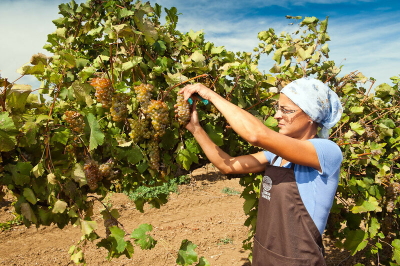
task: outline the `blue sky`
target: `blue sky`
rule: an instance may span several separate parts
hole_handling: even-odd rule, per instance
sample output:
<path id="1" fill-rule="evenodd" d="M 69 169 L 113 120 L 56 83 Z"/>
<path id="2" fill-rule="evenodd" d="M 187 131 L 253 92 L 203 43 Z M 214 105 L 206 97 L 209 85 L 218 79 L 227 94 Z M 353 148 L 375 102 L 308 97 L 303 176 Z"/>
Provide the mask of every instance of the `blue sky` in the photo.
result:
<path id="1" fill-rule="evenodd" d="M 274 27 L 276 33 L 283 31 L 291 32 L 294 26 L 289 25 L 290 21 L 285 19 L 285 15 L 300 16 L 314 16 L 320 19 L 324 19 L 329 16 L 328 32 L 332 38 L 329 43 L 330 51 L 330 59 L 334 60 L 337 65 L 343 65 L 341 76 L 356 70 L 361 71 L 365 76 L 377 78 L 377 84 L 385 82 L 391 84 L 390 77 L 400 75 L 400 0 L 353 0 L 349 1 L 335 0 L 223 0 L 216 1 L 205 0 L 149 0 L 152 4 L 156 2 L 164 7 L 177 7 L 179 14 L 178 29 L 182 32 L 204 30 L 206 40 L 233 51 L 251 51 L 258 45 L 257 33 Z M 58 13 L 58 4 L 69 1 L 51 0 L 0 0 L 0 75 L 12 81 L 20 76 L 15 70 L 30 60 L 31 55 L 39 52 L 46 53 L 42 48 L 46 41 L 47 35 L 56 29 L 51 20 L 61 17 Z M 270 59 L 264 58 L 260 63 L 260 70 L 267 70 L 272 67 L 273 63 Z M 31 77 L 24 77 L 17 82 L 38 87 L 38 83 Z"/>

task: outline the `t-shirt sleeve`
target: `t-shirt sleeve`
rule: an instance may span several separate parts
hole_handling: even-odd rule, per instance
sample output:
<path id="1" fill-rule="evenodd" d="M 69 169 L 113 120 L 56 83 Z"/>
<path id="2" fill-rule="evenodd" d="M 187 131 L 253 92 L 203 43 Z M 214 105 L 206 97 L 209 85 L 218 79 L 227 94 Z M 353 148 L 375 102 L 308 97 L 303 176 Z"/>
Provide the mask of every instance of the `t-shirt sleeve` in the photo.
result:
<path id="1" fill-rule="evenodd" d="M 272 161 L 275 156 L 276 155 L 268 151 L 265 150 L 263 151 L 265 156 L 267 159 L 270 164 Z"/>
<path id="2" fill-rule="evenodd" d="M 343 157 L 342 152 L 337 144 L 329 140 L 316 138 L 317 139 L 311 139 L 309 140 L 314 146 L 316 150 L 321 167 L 322 171 L 322 176 L 328 176 L 336 172 L 340 167 Z"/>

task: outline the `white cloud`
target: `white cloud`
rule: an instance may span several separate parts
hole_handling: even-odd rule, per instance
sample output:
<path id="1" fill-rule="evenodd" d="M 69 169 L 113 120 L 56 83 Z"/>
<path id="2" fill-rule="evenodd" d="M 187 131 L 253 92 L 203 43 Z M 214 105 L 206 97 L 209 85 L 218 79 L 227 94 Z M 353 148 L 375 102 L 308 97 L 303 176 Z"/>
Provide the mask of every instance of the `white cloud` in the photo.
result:
<path id="1" fill-rule="evenodd" d="M 400 40 L 400 23 L 395 19 L 400 13 L 383 13 L 373 16 L 358 15 L 344 16 L 332 12 L 329 22 L 328 31 L 333 41 L 329 42 L 331 59 L 335 60 L 336 64 L 344 64 L 343 74 L 356 70 L 363 72 L 366 76 L 377 78 L 378 84 L 384 82 L 390 82 L 389 77 L 400 74 L 398 65 L 400 54 L 398 47 Z M 200 0 L 196 1 L 160 0 L 158 3 L 163 7 L 177 6 L 179 17 L 178 28 L 181 32 L 204 30 L 206 40 L 233 51 L 250 51 L 258 45 L 257 32 L 273 28 L 277 34 L 284 30 L 289 31 L 288 20 L 269 12 L 263 16 L 250 16 L 248 13 L 251 8 L 273 5 L 278 3 L 282 6 L 287 5 L 311 3 L 325 3 L 325 0 L 309 0 L 305 1 L 281 0 L 263 1 L 259 0 L 247 1 L 220 1 Z M 0 0 L 0 16 L 1 20 L 0 29 L 0 74 L 11 81 L 20 76 L 15 71 L 29 60 L 32 55 L 39 52 L 46 53 L 42 48 L 47 39 L 47 35 L 55 30 L 52 20 L 58 18 L 58 4 L 69 1 L 56 0 L 52 1 L 38 0 L 8 1 Z M 263 58 L 259 66 L 266 71 L 273 65 L 273 61 Z M 36 79 L 25 77 L 23 82 L 31 84 Z M 241 12 L 232 12 L 232 9 L 241 9 Z M 337 0 L 333 3 L 344 2 L 341 0 Z M 154 4 L 155 0 L 150 0 Z"/>
<path id="2" fill-rule="evenodd" d="M 52 33 L 56 28 L 51 21 L 61 16 L 58 13 L 58 5 L 64 1 L 59 0 L 51 1 L 37 0 L 7 1 L 0 1 L 0 19 L 1 17 L 0 34 L 1 38 L 0 43 L 0 71 L 1 76 L 13 81 L 21 76 L 16 71 L 24 64 L 28 62 L 33 54 L 39 53 L 49 54 L 43 47 L 47 40 L 47 34 Z M 30 76 L 25 76 L 17 82 L 38 85 L 38 83 L 34 77 Z"/>

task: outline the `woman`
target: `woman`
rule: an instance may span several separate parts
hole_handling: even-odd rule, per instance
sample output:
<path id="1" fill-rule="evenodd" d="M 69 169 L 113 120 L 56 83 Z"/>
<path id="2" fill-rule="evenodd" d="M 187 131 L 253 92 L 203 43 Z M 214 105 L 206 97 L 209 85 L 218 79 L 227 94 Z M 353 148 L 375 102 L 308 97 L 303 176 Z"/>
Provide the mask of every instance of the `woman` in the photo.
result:
<path id="1" fill-rule="evenodd" d="M 186 100 L 195 93 L 212 103 L 222 113 L 235 132 L 248 142 L 265 150 L 254 154 L 232 157 L 220 149 L 209 137 L 200 125 L 194 103 L 191 120 L 186 127 L 193 135 L 202 148 L 209 160 L 224 174 L 236 174 L 265 172 L 262 183 L 253 253 L 253 265 L 324 265 L 322 236 L 336 191 L 342 158 L 341 149 L 334 143 L 327 139 L 329 129 L 340 120 L 342 109 L 338 96 L 322 82 L 311 78 L 301 78 L 290 83 L 282 89 L 277 107 L 275 117 L 278 121 L 279 133 L 269 129 L 258 119 L 201 84 L 187 85 L 180 91 Z M 320 126 L 320 138 L 316 137 Z"/>

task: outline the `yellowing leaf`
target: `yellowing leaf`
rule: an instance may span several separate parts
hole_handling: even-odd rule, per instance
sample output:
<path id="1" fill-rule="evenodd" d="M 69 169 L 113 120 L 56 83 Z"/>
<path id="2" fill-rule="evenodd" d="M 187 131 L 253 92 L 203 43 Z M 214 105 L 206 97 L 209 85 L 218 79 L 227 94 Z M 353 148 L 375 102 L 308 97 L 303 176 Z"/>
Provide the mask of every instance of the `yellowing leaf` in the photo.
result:
<path id="1" fill-rule="evenodd" d="M 64 201 L 58 200 L 54 205 L 52 212 L 55 213 L 62 213 L 66 210 L 67 206 L 67 203 Z"/>

